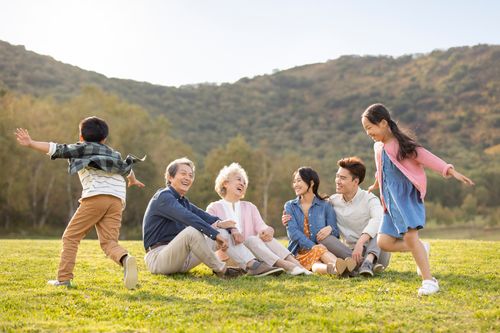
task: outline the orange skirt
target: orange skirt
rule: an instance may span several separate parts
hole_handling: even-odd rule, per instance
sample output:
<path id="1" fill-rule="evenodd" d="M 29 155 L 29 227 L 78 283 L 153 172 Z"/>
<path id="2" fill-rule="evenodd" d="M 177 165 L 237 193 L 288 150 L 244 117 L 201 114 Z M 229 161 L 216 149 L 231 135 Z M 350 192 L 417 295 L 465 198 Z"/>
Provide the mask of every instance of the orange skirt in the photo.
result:
<path id="1" fill-rule="evenodd" d="M 329 250 L 326 249 L 326 248 L 316 245 L 314 246 L 313 246 L 311 250 L 299 250 L 299 252 L 296 258 L 300 263 L 302 266 L 308 270 L 311 270 L 313 264 L 316 262 L 320 261 L 320 257 Z"/>

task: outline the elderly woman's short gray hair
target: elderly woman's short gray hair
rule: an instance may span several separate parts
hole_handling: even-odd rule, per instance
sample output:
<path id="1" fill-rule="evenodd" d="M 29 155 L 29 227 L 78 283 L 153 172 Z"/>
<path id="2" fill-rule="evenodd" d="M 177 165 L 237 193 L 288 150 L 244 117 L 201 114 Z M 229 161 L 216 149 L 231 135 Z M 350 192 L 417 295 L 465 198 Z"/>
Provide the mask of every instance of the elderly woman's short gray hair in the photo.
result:
<path id="1" fill-rule="evenodd" d="M 167 185 L 170 185 L 170 181 L 168 179 L 169 176 L 173 178 L 176 174 L 179 166 L 183 164 L 189 166 L 193 173 L 193 177 L 195 173 L 195 166 L 193 162 L 186 157 L 182 157 L 171 162 L 167 167 L 165 173 L 165 178 Z"/>
<path id="2" fill-rule="evenodd" d="M 220 171 L 215 181 L 215 190 L 219 195 L 223 199 L 226 195 L 226 189 L 224 186 L 224 182 L 228 181 L 230 176 L 234 174 L 238 174 L 242 176 L 245 182 L 245 185 L 248 186 L 248 177 L 246 171 L 242 168 L 240 164 L 236 163 L 232 163 L 228 166 L 224 166 Z"/>

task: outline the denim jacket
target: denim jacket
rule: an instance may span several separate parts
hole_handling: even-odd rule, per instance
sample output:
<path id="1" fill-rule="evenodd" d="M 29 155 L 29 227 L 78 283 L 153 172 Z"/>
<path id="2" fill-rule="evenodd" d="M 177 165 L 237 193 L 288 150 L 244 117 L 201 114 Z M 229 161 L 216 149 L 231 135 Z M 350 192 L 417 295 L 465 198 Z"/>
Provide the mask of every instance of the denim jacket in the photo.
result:
<path id="1" fill-rule="evenodd" d="M 299 249 L 306 249 L 310 250 L 313 246 L 317 244 L 316 235 L 321 229 L 327 226 L 332 226 L 332 235 L 338 238 L 339 236 L 339 232 L 336 220 L 336 216 L 333 208 L 327 200 L 322 200 L 315 196 L 308 213 L 308 218 L 311 237 L 308 239 L 304 233 L 304 215 L 300 205 L 300 198 L 298 197 L 285 203 L 284 208 L 287 214 L 291 215 L 291 219 L 288 223 L 287 228 L 287 233 L 289 240 L 289 244 L 288 248 L 295 256 Z"/>

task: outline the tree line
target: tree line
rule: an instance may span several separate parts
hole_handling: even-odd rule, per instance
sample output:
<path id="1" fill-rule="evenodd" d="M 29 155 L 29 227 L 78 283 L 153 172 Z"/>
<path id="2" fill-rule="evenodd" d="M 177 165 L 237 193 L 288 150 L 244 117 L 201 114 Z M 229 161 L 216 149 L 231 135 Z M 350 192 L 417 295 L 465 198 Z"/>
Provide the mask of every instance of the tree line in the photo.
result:
<path id="1" fill-rule="evenodd" d="M 193 160 L 197 167 L 195 183 L 188 195 L 191 201 L 204 209 L 210 201 L 219 200 L 214 188 L 215 178 L 222 167 L 232 162 L 238 162 L 245 168 L 249 176 L 249 186 L 246 199 L 255 203 L 268 224 L 274 226 L 278 235 L 285 235 L 280 220 L 283 204 L 294 196 L 291 186 L 292 173 L 300 166 L 308 165 L 318 170 L 321 177 L 320 191 L 326 194 L 333 194 L 336 160 L 346 155 L 345 149 L 339 144 L 332 143 L 331 153 L 321 158 L 290 147 L 278 151 L 270 149 L 271 144 L 263 139 L 255 145 L 243 135 L 237 135 L 226 141 L 221 140 L 217 147 L 204 154 L 199 152 L 184 141 L 182 135 L 174 134 L 173 125 L 164 115 L 152 114 L 144 109 L 94 87 L 88 87 L 76 96 L 62 102 L 50 97 L 36 97 L 5 92 L 0 97 L 0 156 L 3 163 L 0 185 L 0 228 L 2 234 L 31 235 L 59 235 L 78 205 L 81 189 L 77 176 L 68 176 L 66 160 L 51 161 L 48 157 L 17 145 L 13 133 L 16 127 L 27 127 L 35 140 L 71 143 L 78 141 L 78 124 L 81 119 L 93 115 L 101 117 L 107 121 L 110 127 L 110 135 L 106 143 L 126 156 L 129 152 L 138 156 L 147 155 L 147 160 L 135 166 L 136 176 L 148 186 L 144 189 L 130 188 L 127 194 L 127 205 L 124 215 L 122 233 L 123 238 L 140 238 L 142 217 L 148 201 L 157 189 L 164 186 L 165 166 L 174 159 L 185 155 Z M 500 171 L 490 168 L 487 160 L 483 168 L 467 170 L 478 185 L 471 190 L 451 181 L 447 182 L 436 175 L 430 175 L 428 203 L 429 218 L 440 225 L 472 220 L 491 225 L 498 225 L 500 218 L 500 212 L 497 204 L 500 200 Z M 365 189 L 372 180 L 373 167 L 371 142 L 358 147 L 360 155 L 364 155 L 368 170 Z"/>

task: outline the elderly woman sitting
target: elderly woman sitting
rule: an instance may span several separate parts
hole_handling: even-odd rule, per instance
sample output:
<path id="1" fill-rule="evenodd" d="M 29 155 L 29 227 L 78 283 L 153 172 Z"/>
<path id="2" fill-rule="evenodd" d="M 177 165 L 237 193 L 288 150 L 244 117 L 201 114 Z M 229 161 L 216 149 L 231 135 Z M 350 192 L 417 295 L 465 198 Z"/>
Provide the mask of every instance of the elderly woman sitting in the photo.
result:
<path id="1" fill-rule="evenodd" d="M 271 266 L 283 268 L 287 273 L 293 275 L 306 274 L 310 274 L 309 270 L 304 269 L 291 253 L 274 238 L 274 229 L 266 224 L 263 220 L 256 206 L 250 202 L 240 200 L 244 197 L 248 183 L 248 178 L 244 169 L 237 163 L 234 163 L 221 169 L 215 181 L 215 190 L 222 199 L 218 201 L 210 203 L 207 208 L 207 212 L 222 219 L 230 219 L 237 222 L 236 227 L 231 230 L 231 236 L 236 244 L 242 243 L 260 260 Z"/>

